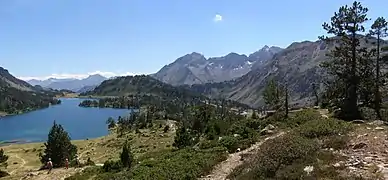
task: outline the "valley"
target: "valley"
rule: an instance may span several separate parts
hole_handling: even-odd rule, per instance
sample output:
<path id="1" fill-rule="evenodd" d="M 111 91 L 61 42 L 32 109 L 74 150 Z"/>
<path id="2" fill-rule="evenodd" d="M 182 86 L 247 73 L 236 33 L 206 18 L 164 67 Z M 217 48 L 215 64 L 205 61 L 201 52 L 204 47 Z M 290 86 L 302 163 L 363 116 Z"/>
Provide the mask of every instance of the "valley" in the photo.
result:
<path id="1" fill-rule="evenodd" d="M 388 23 L 384 17 L 375 17 L 376 6 L 355 1 L 334 10 L 331 17 L 326 15 L 324 21 L 305 8 L 306 12 L 298 11 L 287 13 L 276 4 L 276 9 L 264 6 L 268 10 L 283 13 L 284 22 L 275 21 L 276 17 L 269 16 L 265 23 L 271 24 L 270 32 L 276 35 L 256 35 L 249 23 L 238 25 L 237 17 L 216 15 L 210 24 L 198 23 L 195 16 L 189 18 L 176 9 L 167 9 L 168 14 L 178 13 L 193 21 L 182 23 L 176 16 L 166 17 L 165 12 L 147 5 L 147 11 L 129 11 L 107 3 L 100 7 L 102 11 L 75 11 L 65 16 L 70 19 L 75 14 L 81 18 L 65 21 L 70 25 L 58 32 L 46 27 L 47 36 L 57 33 L 69 37 L 62 39 L 51 38 L 51 46 L 62 44 L 62 49 L 49 49 L 32 53 L 26 50 L 27 55 L 46 58 L 45 63 L 25 63 L 30 74 L 25 74 L 26 68 L 13 65 L 12 59 L 3 64 L 10 66 L 20 80 L 4 68 L 0 66 L 0 179 L 11 180 L 128 180 L 262 180 L 304 179 L 373 180 L 388 179 L 387 143 L 388 129 Z M 293 26 L 281 31 L 277 27 L 298 13 L 304 17 L 306 13 L 315 23 L 305 24 L 304 32 L 292 32 L 296 22 L 299 30 L 308 19 L 292 21 Z M 136 14 L 150 11 L 160 13 L 151 25 L 147 23 L 135 25 L 132 18 L 137 18 Z M 259 49 L 253 50 L 241 45 L 258 46 L 248 35 L 265 39 L 270 43 L 285 41 L 289 44 L 282 47 L 261 44 Z M 208 9 L 212 11 L 213 6 L 204 5 L 194 11 L 189 7 L 182 8 L 188 14 L 205 16 Z M 163 63 L 154 73 L 135 73 L 123 71 L 144 72 L 161 63 L 164 57 L 172 63 Z M 83 28 L 93 27 L 94 31 L 72 31 L 79 22 Z M 199 37 L 182 30 L 188 27 L 202 33 Z M 305 40 L 303 34 L 320 35 L 318 40 Z M 68 63 L 63 63 L 65 59 L 78 65 L 63 72 Z M 86 16 L 97 16 L 93 13 L 106 15 L 95 22 Z M 323 5 L 338 6 L 334 3 L 326 2 L 318 5 L 323 10 L 331 9 Z M 118 12 L 125 19 L 107 17 Z M 252 12 L 246 5 L 239 13 Z M 309 27 L 317 22 L 322 25 L 313 30 Z M 147 35 L 147 41 L 136 35 L 143 34 Z M 127 20 L 132 22 L 131 26 L 123 26 Z M 32 68 L 45 66 L 39 72 Z M 263 27 L 254 27 L 255 31 L 262 31 Z M 65 23 L 62 19 L 57 17 L 56 22 Z M 104 27 L 95 25 L 104 21 Z M 213 37 L 204 36 L 212 31 Z M 89 73 L 75 74 L 81 70 Z M 177 23 L 168 26 L 171 20 Z M 80 32 L 89 32 L 78 37 Z M 149 20 L 143 13 L 143 20 Z M 107 72 L 97 70 L 103 67 Z M 62 52 L 62 57 L 54 55 Z M 184 7 L 178 3 L 173 6 Z"/>

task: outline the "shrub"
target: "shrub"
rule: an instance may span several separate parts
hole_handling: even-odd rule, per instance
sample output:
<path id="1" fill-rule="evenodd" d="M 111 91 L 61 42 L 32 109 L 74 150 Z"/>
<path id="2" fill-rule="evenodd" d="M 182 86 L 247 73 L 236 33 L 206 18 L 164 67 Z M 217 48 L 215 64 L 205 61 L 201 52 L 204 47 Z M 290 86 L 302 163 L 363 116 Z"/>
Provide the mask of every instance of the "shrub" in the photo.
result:
<path id="1" fill-rule="evenodd" d="M 171 180 L 190 179 L 195 179 L 200 176 L 206 174 L 212 170 L 213 166 L 226 159 L 227 155 L 224 148 L 216 148 L 204 150 L 196 150 L 187 148 L 171 152 L 169 152 L 154 158 L 146 160 L 142 162 L 137 166 L 133 170 L 131 174 L 132 178 L 131 179 L 139 180 L 148 179 L 167 179 Z"/>
<path id="2" fill-rule="evenodd" d="M 199 147 L 201 149 L 207 149 L 215 147 L 217 147 L 219 144 L 217 140 L 202 140 L 201 142 L 200 140 Z"/>
<path id="3" fill-rule="evenodd" d="M 169 125 L 166 125 L 163 130 L 164 133 L 167 133 L 169 131 L 170 127 Z"/>
<path id="4" fill-rule="evenodd" d="M 255 129 L 250 128 L 253 126 L 259 126 L 254 128 L 256 128 L 259 129 L 260 125 L 258 124 L 253 123 L 253 121 L 245 120 L 246 121 L 241 121 L 234 123 L 230 128 L 229 126 L 228 133 L 226 134 L 231 135 L 237 134 L 239 135 L 243 138 L 245 139 L 248 138 L 252 138 L 257 135 L 257 131 L 256 133 Z"/>
<path id="5" fill-rule="evenodd" d="M 239 147 L 239 139 L 238 137 L 230 136 L 224 136 L 219 142 L 220 145 L 228 149 L 229 152 L 235 152 Z"/>
<path id="6" fill-rule="evenodd" d="M 275 178 L 280 171 L 289 165 L 291 165 L 299 160 L 307 157 L 311 157 L 319 148 L 319 144 L 315 141 L 301 136 L 293 135 L 284 135 L 284 136 L 274 139 L 269 140 L 261 146 L 260 150 L 254 156 L 252 162 L 243 165 L 235 169 L 229 178 L 236 179 L 268 179 Z M 249 172 L 248 169 L 252 169 Z"/>
<path id="7" fill-rule="evenodd" d="M 173 146 L 179 149 L 189 146 L 191 146 L 195 144 L 196 142 L 192 139 L 195 139 L 190 130 L 182 126 L 181 127 L 180 126 L 176 132 L 176 137 L 175 135 Z"/>
<path id="8" fill-rule="evenodd" d="M 102 168 L 104 172 L 117 172 L 121 170 L 123 166 L 121 162 L 122 161 L 117 161 L 109 160 L 105 162 Z"/>
<path id="9" fill-rule="evenodd" d="M 319 113 L 315 110 L 311 109 L 306 109 L 308 110 L 304 110 L 297 112 L 292 116 L 288 119 L 287 120 L 287 126 L 292 127 L 297 127 L 305 123 L 310 121 L 323 119 Z"/>
<path id="10" fill-rule="evenodd" d="M 3 177 L 9 176 L 10 174 L 4 171 L 0 170 L 0 178 Z"/>
<path id="11" fill-rule="evenodd" d="M 332 119 L 316 119 L 307 122 L 298 128 L 298 132 L 302 135 L 309 138 L 319 138 L 325 136 L 344 134 L 350 129 L 350 125 L 346 122 L 340 120 Z"/>

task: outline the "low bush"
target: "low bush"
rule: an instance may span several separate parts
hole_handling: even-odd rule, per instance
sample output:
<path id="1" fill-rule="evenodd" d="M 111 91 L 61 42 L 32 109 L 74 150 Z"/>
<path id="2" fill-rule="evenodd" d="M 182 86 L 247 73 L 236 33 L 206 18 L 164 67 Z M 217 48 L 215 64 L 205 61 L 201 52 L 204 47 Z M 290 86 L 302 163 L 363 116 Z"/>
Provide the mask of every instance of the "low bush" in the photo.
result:
<path id="1" fill-rule="evenodd" d="M 300 126 L 297 131 L 302 135 L 309 138 L 318 138 L 326 136 L 338 135 L 342 134 L 343 135 L 347 133 L 345 132 L 348 132 L 350 128 L 350 124 L 346 122 L 339 120 L 329 118 L 331 119 L 317 119 L 309 121 Z"/>
<path id="2" fill-rule="evenodd" d="M 229 152 L 234 152 L 238 149 L 240 144 L 239 145 L 239 141 L 242 140 L 238 137 L 230 136 L 225 136 L 219 141 L 219 145 L 220 145 L 228 149 Z"/>
<path id="3" fill-rule="evenodd" d="M 234 179 L 285 179 L 279 177 L 285 174 L 289 174 L 286 176 L 291 177 L 291 171 L 287 170 L 288 166 L 300 163 L 301 159 L 312 156 L 316 153 L 319 148 L 318 142 L 301 136 L 293 135 L 287 135 L 275 139 L 269 140 L 264 144 L 262 146 L 257 154 L 253 158 L 252 162 L 247 163 L 235 169 L 233 173 L 229 175 L 229 178 Z"/>
<path id="4" fill-rule="evenodd" d="M 99 167 L 93 166 L 95 167 L 90 167 L 86 168 L 81 172 L 77 172 L 77 173 L 69 177 L 65 178 L 65 180 L 87 180 L 91 179 L 91 177 L 95 176 L 97 174 L 101 173 L 101 167 Z"/>
<path id="5" fill-rule="evenodd" d="M 4 171 L 0 170 L 0 178 L 3 177 L 9 176 L 10 174 Z"/>
<path id="6" fill-rule="evenodd" d="M 123 167 L 122 163 L 120 162 L 122 161 L 117 161 L 109 160 L 105 162 L 102 168 L 104 172 L 116 172 L 120 171 Z"/>
<path id="7" fill-rule="evenodd" d="M 222 148 L 212 148 L 214 149 L 201 150 L 187 149 L 183 149 L 176 151 L 167 153 L 161 156 L 149 159 L 142 162 L 138 166 L 134 167 L 133 171 L 131 173 L 132 179 L 150 179 L 167 180 L 190 179 L 195 179 L 200 176 L 206 174 L 211 171 L 212 167 L 218 163 L 226 159 L 227 157 L 226 149 Z"/>

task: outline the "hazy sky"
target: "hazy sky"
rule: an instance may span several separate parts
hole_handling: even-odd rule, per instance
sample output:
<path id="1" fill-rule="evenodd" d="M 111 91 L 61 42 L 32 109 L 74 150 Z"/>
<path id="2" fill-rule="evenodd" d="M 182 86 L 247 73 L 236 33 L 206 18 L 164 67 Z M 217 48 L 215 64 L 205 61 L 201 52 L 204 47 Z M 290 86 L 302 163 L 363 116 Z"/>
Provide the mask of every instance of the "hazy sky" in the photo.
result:
<path id="1" fill-rule="evenodd" d="M 75 76 L 80 77 L 96 72 L 110 76 L 114 75 L 152 73 L 181 56 L 194 51 L 199 52 L 208 57 L 225 55 L 230 52 L 249 54 L 259 49 L 265 45 L 274 45 L 282 47 L 286 47 L 294 41 L 315 40 L 324 33 L 321 27 L 322 22 L 329 21 L 332 15 L 342 5 L 353 3 L 351 0 L 199 0 L 0 0 L 0 66 L 4 67 L 17 77 L 64 77 Z M 362 3 L 370 9 L 369 15 L 372 19 L 381 16 L 388 18 L 388 0 L 363 0 Z"/>

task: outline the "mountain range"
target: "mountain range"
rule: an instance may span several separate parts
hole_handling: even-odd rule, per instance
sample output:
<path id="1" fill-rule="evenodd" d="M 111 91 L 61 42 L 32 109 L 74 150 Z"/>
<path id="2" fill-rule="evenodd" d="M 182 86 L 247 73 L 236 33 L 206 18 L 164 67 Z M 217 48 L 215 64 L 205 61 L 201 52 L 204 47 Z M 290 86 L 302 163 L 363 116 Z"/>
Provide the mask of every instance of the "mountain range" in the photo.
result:
<path id="1" fill-rule="evenodd" d="M 143 92 L 154 93 L 157 91 L 178 91 L 180 89 L 185 92 L 191 92 L 215 98 L 222 98 L 231 100 L 246 104 L 255 107 L 263 105 L 262 93 L 266 84 L 271 77 L 282 83 L 287 83 L 290 91 L 290 101 L 295 105 L 305 105 L 311 103 L 312 97 L 312 84 L 320 84 L 320 91 L 324 87 L 322 83 L 323 72 L 318 65 L 327 59 L 327 53 L 335 47 L 335 41 L 328 43 L 319 40 L 314 42 L 310 41 L 295 42 L 284 49 L 277 47 L 270 47 L 266 46 L 248 56 L 242 54 L 230 53 L 221 57 L 215 57 L 206 59 L 203 55 L 194 52 L 183 56 L 179 58 L 172 63 L 163 67 L 157 73 L 147 76 L 117 77 L 105 82 L 107 78 L 100 75 L 92 75 L 87 78 L 81 80 L 71 79 L 60 80 L 56 79 L 49 79 L 44 81 L 30 80 L 29 84 L 12 76 L 5 70 L 0 71 L 0 83 L 5 87 L 33 93 L 37 91 L 38 86 L 31 86 L 38 85 L 44 88 L 61 89 L 66 89 L 81 92 L 85 92 L 89 91 L 88 95 L 123 95 L 136 92 Z M 375 39 L 367 38 L 360 38 L 362 46 L 367 47 L 374 47 Z M 384 41 L 383 46 L 387 45 L 388 43 Z"/>
<path id="2" fill-rule="evenodd" d="M 109 79 L 99 74 L 94 74 L 96 75 L 91 75 L 86 78 L 82 79 L 62 79 L 50 78 L 46 80 L 35 80 L 37 79 L 28 80 L 27 82 L 33 86 L 38 85 L 44 88 L 49 88 L 57 90 L 65 89 L 70 90 L 76 92 L 83 92 L 91 90 L 105 80 Z"/>
<path id="3" fill-rule="evenodd" d="M 267 82 L 272 78 L 283 84 L 287 83 L 290 91 L 290 100 L 294 106 L 304 106 L 313 102 L 313 95 L 312 84 L 319 84 L 319 91 L 323 90 L 324 86 L 322 81 L 324 77 L 323 72 L 319 65 L 324 61 L 328 59 L 327 54 L 335 47 L 336 41 L 329 43 L 320 40 L 313 42 L 309 41 L 297 42 L 293 43 L 283 50 L 274 55 L 273 58 L 257 66 L 246 74 L 234 80 L 217 83 L 196 84 L 185 87 L 194 91 L 214 97 L 221 97 L 233 100 L 256 107 L 264 105 L 264 102 L 262 94 Z M 377 39 L 369 38 L 360 38 L 360 42 L 361 46 L 369 48 L 374 47 Z M 386 41 L 381 45 L 388 45 Z"/>
<path id="4" fill-rule="evenodd" d="M 174 85 L 182 85 L 186 84 L 190 85 L 195 84 L 201 84 L 215 82 L 219 82 L 231 80 L 241 77 L 253 69 L 260 67 L 264 63 L 273 57 L 276 53 L 280 52 L 283 48 L 272 46 L 273 47 L 264 46 L 263 48 L 249 55 L 239 54 L 233 52 L 221 57 L 217 57 L 205 58 L 202 54 L 195 52 L 183 56 L 179 58 L 172 63 L 163 67 L 156 73 L 151 76 L 163 82 Z"/>

